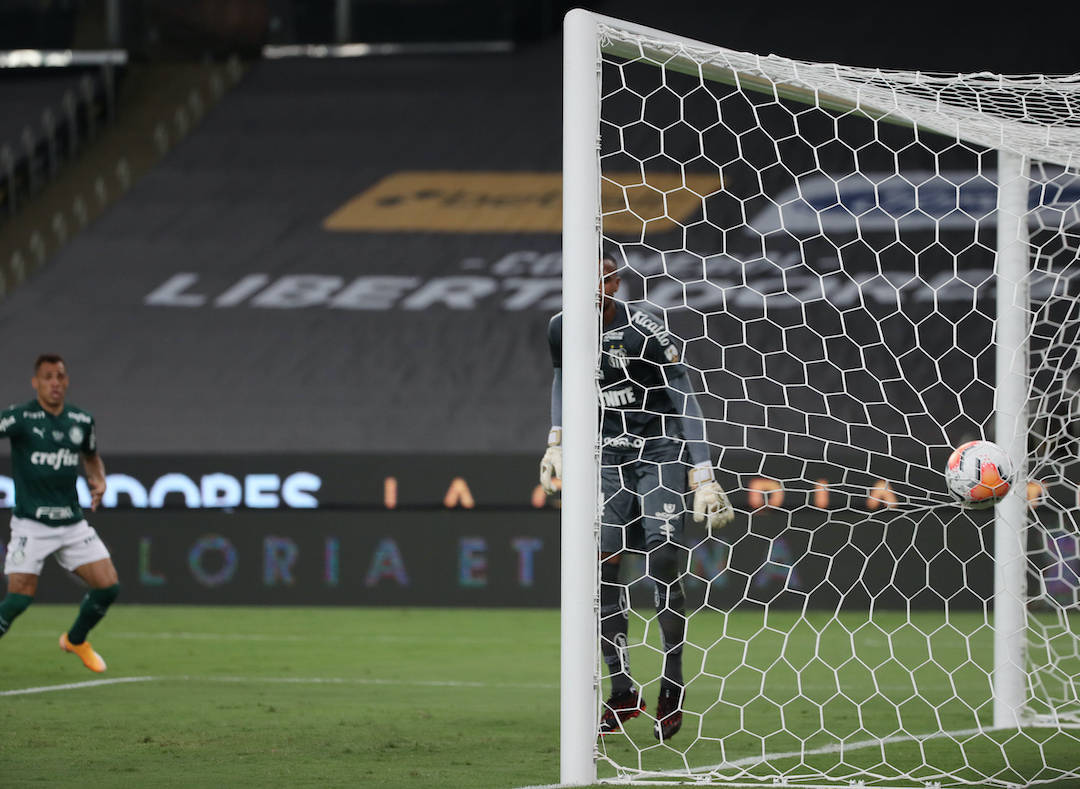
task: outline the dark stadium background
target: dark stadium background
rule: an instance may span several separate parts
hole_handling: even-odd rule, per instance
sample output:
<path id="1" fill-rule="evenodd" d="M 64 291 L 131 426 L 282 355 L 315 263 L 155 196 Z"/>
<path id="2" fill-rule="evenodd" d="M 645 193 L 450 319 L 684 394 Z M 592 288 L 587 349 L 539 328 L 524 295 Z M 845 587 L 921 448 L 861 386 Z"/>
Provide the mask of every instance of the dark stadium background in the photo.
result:
<path id="1" fill-rule="evenodd" d="M 69 65 L 0 70 L 0 402 L 28 400 L 30 363 L 43 350 L 64 354 L 73 379 L 70 399 L 97 415 L 101 448 L 114 481 L 108 509 L 93 519 L 115 553 L 129 602 L 512 605 L 550 606 L 558 603 L 558 511 L 536 488 L 536 467 L 547 434 L 550 369 L 544 326 L 559 304 L 560 228 L 547 222 L 561 165 L 561 17 L 571 4 L 546 0 L 242 0 L 178 3 L 155 0 L 8 0 L 0 6 L 0 50 L 76 51 Z M 579 6 L 737 49 L 864 66 L 949 71 L 1071 73 L 1080 70 L 1077 48 L 1053 43 L 1038 25 L 1012 25 L 1005 46 L 996 10 L 961 16 L 944 4 L 733 4 L 615 0 Z M 767 599 L 782 559 L 761 547 L 746 579 Z M 439 172 L 473 173 L 470 195 L 439 191 Z M 447 228 L 461 200 L 476 200 L 476 225 Z M 370 56 L 334 57 L 330 44 L 377 44 Z M 47 582 L 40 599 L 69 599 L 70 587 Z M 0 504 L 10 505 L 10 490 L 0 482 Z"/>

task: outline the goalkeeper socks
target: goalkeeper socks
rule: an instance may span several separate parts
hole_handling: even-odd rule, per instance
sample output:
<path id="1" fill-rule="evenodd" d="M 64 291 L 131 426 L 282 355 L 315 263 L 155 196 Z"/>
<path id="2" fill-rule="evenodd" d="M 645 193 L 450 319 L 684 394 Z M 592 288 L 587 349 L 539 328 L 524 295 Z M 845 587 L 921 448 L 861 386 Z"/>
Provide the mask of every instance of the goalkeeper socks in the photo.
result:
<path id="1" fill-rule="evenodd" d="M 119 592 L 119 584 L 103 588 L 90 590 L 85 596 L 80 606 L 79 613 L 68 634 L 68 640 L 71 644 L 76 645 L 85 642 L 88 633 L 104 616 L 107 610 L 117 597 Z"/>
<path id="2" fill-rule="evenodd" d="M 685 604 L 681 581 L 676 581 L 665 591 L 658 582 L 657 589 L 657 609 L 664 650 L 664 655 L 661 687 L 676 687 L 680 688 L 684 685 L 682 658 L 686 629 L 686 620 L 684 614 Z"/>
<path id="3" fill-rule="evenodd" d="M 33 600 L 32 596 L 14 593 L 9 593 L 0 603 L 0 638 L 10 629 L 12 622 L 27 609 Z"/>
<path id="4" fill-rule="evenodd" d="M 664 649 L 664 655 L 661 687 L 683 687 L 682 653 L 686 635 L 685 600 L 680 575 L 680 562 L 685 559 L 684 551 L 670 544 L 664 544 L 654 549 L 649 555 L 649 570 L 655 584 L 655 606 Z"/>
<path id="5" fill-rule="evenodd" d="M 618 582 L 619 565 L 605 561 L 601 566 L 600 610 L 601 620 L 601 652 L 611 680 L 612 695 L 619 695 L 630 692 L 633 685 L 630 673 L 627 649 L 628 615 L 624 589 Z"/>

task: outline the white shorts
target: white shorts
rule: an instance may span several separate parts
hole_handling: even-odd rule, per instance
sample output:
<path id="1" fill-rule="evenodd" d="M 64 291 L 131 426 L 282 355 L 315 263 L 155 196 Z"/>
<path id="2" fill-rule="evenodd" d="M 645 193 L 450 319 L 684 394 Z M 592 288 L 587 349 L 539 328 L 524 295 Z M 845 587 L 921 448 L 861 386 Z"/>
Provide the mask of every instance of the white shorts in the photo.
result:
<path id="1" fill-rule="evenodd" d="M 72 571 L 86 564 L 110 557 L 110 553 L 94 529 L 84 520 L 68 526 L 48 526 L 33 520 L 13 516 L 11 520 L 11 538 L 7 548 L 4 566 L 4 574 L 22 573 L 40 576 L 45 560 L 51 555 L 55 555 L 57 561 L 65 570 Z"/>

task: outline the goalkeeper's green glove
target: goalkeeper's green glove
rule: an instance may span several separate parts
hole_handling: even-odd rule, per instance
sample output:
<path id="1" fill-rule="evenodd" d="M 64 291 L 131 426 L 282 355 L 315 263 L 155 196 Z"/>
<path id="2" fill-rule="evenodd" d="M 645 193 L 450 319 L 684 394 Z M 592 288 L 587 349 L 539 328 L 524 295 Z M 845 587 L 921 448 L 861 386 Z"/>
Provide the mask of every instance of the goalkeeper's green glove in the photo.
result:
<path id="1" fill-rule="evenodd" d="M 734 512 L 726 494 L 714 479 L 711 463 L 706 462 L 696 465 L 689 470 L 688 477 L 689 485 L 694 494 L 693 510 L 695 522 L 707 521 L 707 527 L 710 533 L 715 528 L 721 528 L 733 520 Z"/>
<path id="2" fill-rule="evenodd" d="M 561 489 L 562 465 L 561 432 L 561 427 L 552 427 L 548 441 L 549 445 L 541 461 L 540 468 L 540 482 L 543 489 L 547 494 L 552 495 Z"/>

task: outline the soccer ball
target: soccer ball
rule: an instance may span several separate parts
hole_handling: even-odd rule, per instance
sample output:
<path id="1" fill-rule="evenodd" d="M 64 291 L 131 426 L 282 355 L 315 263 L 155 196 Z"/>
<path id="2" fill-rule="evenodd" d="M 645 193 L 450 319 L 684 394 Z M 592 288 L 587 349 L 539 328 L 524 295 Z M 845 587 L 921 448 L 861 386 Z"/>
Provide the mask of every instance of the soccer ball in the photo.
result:
<path id="1" fill-rule="evenodd" d="M 998 444 L 984 440 L 974 440 L 957 447 L 948 459 L 945 474 L 947 488 L 959 505 L 971 509 L 981 509 L 992 507 L 1006 495 L 1011 487 L 1013 471 L 1008 455 Z"/>

